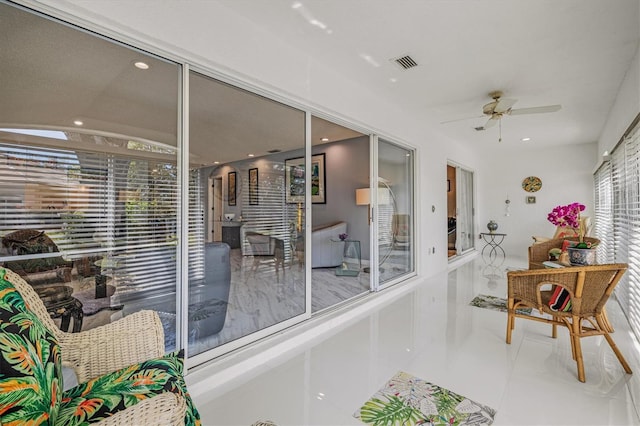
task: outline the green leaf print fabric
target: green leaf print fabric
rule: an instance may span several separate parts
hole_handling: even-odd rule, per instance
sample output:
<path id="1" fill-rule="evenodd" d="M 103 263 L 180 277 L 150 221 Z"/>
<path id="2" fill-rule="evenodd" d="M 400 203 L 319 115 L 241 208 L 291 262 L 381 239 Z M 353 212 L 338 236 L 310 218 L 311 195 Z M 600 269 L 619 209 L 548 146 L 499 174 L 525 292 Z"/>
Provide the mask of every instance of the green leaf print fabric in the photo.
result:
<path id="1" fill-rule="evenodd" d="M 23 425 L 57 425 L 57 414 L 62 392 L 60 347 L 53 334 L 49 332 L 38 318 L 27 309 L 24 299 L 11 283 L 5 280 L 5 268 L 0 268 L 0 422 L 3 426 Z"/>

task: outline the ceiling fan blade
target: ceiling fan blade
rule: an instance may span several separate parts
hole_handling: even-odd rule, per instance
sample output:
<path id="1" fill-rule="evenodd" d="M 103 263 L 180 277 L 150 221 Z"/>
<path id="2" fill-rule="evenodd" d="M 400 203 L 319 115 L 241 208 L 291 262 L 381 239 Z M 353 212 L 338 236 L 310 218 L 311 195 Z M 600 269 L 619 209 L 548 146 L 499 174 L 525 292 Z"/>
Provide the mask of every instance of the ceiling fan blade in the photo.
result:
<path id="1" fill-rule="evenodd" d="M 490 128 L 496 125 L 500 120 L 501 119 L 497 116 L 493 116 L 487 121 L 483 127 L 486 129 Z"/>
<path id="2" fill-rule="evenodd" d="M 551 105 L 547 106 L 525 108 L 513 109 L 508 113 L 511 115 L 534 114 L 539 113 L 547 113 L 559 111 L 561 109 L 561 105 Z"/>
<path id="3" fill-rule="evenodd" d="M 440 124 L 444 124 L 456 122 L 469 120 L 474 119 L 482 118 L 485 116 L 484 115 L 478 116 L 462 118 L 450 120 L 440 122 Z"/>
<path id="4" fill-rule="evenodd" d="M 506 99 L 500 98 L 494 109 L 494 112 L 500 113 L 508 111 L 517 101 L 516 99 Z"/>

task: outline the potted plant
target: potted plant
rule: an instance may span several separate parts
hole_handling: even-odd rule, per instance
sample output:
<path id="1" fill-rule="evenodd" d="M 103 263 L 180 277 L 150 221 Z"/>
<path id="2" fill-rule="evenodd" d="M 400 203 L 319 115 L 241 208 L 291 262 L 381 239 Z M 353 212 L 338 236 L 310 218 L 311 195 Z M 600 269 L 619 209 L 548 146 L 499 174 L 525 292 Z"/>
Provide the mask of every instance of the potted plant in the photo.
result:
<path id="1" fill-rule="evenodd" d="M 575 202 L 570 204 L 557 206 L 548 214 L 548 220 L 553 224 L 559 227 L 571 229 L 578 238 L 577 244 L 573 245 L 569 244 L 566 248 L 569 258 L 569 262 L 573 265 L 590 265 L 596 263 L 596 256 L 595 245 L 584 241 L 585 231 L 584 224 L 580 217 L 581 212 L 585 210 L 585 205 Z"/>

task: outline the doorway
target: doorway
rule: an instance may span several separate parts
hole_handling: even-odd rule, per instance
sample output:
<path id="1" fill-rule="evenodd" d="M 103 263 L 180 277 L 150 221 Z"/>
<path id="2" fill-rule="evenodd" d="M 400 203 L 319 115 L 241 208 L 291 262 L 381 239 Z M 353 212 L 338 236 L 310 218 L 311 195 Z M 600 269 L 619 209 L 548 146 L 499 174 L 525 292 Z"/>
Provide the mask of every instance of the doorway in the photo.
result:
<path id="1" fill-rule="evenodd" d="M 475 242 L 474 238 L 475 232 L 474 217 L 475 213 L 474 196 L 474 172 L 457 164 L 447 163 L 447 231 L 448 235 L 447 242 L 448 258 L 451 259 L 475 248 Z"/>
<path id="2" fill-rule="evenodd" d="M 222 178 L 220 177 L 209 176 L 208 181 L 208 195 L 207 199 L 208 205 L 208 212 L 207 225 L 208 229 L 207 236 L 207 242 L 218 242 L 222 241 L 222 216 L 223 212 L 222 199 Z"/>
<path id="3" fill-rule="evenodd" d="M 447 164 L 447 241 L 447 249 L 448 257 L 450 258 L 456 255 L 456 215 L 457 206 L 456 199 L 456 167 Z"/>

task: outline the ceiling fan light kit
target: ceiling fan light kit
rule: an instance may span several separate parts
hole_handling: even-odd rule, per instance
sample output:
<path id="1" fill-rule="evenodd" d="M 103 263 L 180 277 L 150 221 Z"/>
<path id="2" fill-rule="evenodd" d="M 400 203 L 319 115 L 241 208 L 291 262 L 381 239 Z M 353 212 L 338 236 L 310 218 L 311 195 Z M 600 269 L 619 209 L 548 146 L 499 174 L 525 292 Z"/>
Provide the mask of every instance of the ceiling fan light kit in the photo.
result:
<path id="1" fill-rule="evenodd" d="M 484 115 L 489 117 L 486 123 L 482 126 L 474 127 L 475 131 L 482 131 L 499 124 L 499 137 L 498 141 L 502 142 L 501 131 L 501 121 L 504 116 L 511 115 L 519 115 L 545 113 L 557 112 L 561 109 L 561 105 L 551 105 L 525 108 L 513 109 L 513 105 L 518 101 L 515 99 L 503 98 L 503 91 L 493 91 L 488 94 L 493 100 L 482 107 L 482 111 Z M 441 124 L 464 120 L 466 119 L 460 119 L 442 122 Z"/>
<path id="2" fill-rule="evenodd" d="M 499 142 L 502 142 L 501 131 L 501 121 L 504 115 L 518 115 L 555 112 L 561 109 L 561 105 L 553 105 L 516 109 L 512 109 L 513 105 L 518 101 L 515 99 L 502 98 L 503 94 L 501 91 L 494 91 L 489 94 L 493 101 L 483 106 L 483 114 L 490 116 L 487 122 L 484 126 L 485 129 L 492 127 L 497 123 L 499 124 Z"/>

